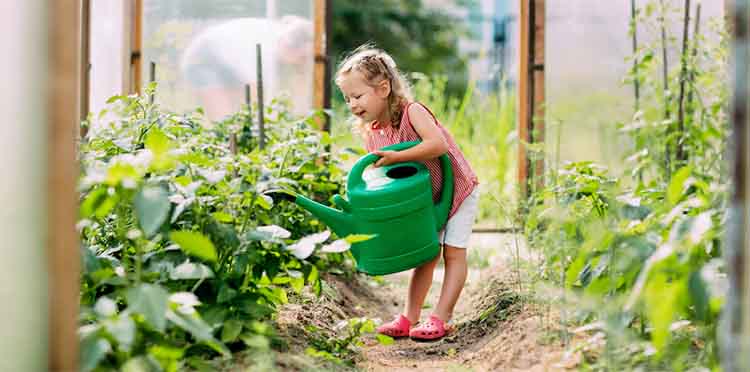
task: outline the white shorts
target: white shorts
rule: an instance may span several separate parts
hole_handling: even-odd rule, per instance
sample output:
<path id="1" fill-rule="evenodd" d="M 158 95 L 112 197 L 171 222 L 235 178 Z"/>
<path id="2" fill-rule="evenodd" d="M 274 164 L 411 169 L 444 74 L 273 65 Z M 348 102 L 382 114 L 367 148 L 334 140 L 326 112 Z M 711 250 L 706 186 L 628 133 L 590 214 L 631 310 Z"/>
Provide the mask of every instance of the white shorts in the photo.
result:
<path id="1" fill-rule="evenodd" d="M 479 187 L 475 187 L 469 196 L 466 197 L 456 212 L 447 222 L 443 230 L 440 232 L 439 237 L 441 244 L 448 245 L 458 248 L 467 248 L 472 231 L 473 225 L 478 211 L 479 197 Z"/>

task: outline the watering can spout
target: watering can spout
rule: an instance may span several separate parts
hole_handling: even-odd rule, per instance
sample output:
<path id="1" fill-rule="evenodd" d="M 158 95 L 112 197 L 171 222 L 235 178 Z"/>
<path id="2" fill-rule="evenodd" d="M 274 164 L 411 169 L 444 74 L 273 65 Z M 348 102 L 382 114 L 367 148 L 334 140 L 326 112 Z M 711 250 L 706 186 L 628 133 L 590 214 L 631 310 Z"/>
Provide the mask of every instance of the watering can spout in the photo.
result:
<path id="1" fill-rule="evenodd" d="M 345 237 L 353 233 L 352 219 L 350 214 L 321 204 L 300 195 L 297 195 L 295 203 L 307 210 L 314 215 L 335 232 L 340 237 Z"/>
<path id="2" fill-rule="evenodd" d="M 338 195 L 334 196 L 334 201 L 343 211 L 328 207 L 298 194 L 284 190 L 273 190 L 263 193 L 271 197 L 274 201 L 285 200 L 293 202 L 307 210 L 314 215 L 335 232 L 339 237 L 344 237 L 353 233 L 352 219 L 351 219 L 349 202 Z"/>

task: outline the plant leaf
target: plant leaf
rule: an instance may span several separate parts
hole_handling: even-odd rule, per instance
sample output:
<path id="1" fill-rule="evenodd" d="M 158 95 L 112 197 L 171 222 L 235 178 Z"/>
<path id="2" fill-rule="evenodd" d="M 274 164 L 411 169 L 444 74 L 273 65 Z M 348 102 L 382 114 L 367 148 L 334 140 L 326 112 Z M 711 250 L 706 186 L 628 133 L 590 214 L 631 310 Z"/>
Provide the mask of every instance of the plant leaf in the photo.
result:
<path id="1" fill-rule="evenodd" d="M 166 321 L 165 314 L 167 307 L 169 294 L 165 289 L 158 285 L 154 284 L 141 284 L 140 286 L 129 289 L 126 293 L 126 298 L 131 311 L 137 313 L 142 314 L 149 323 L 158 331 L 163 332 L 166 326 Z"/>
<path id="2" fill-rule="evenodd" d="M 330 253 L 339 253 L 344 252 L 350 249 L 351 244 L 344 239 L 339 239 L 330 244 L 325 245 L 321 247 L 321 252 Z"/>
<path id="3" fill-rule="evenodd" d="M 348 243 L 353 244 L 369 240 L 374 238 L 377 237 L 377 234 L 373 234 L 369 235 L 365 234 L 352 234 L 347 236 L 343 239 Z"/>
<path id="4" fill-rule="evenodd" d="M 688 165 L 678 170 L 673 176 L 669 184 L 667 191 L 667 200 L 670 205 L 676 205 L 682 197 L 682 192 L 686 189 L 688 177 L 689 177 L 691 173 L 691 169 Z"/>
<path id="5" fill-rule="evenodd" d="M 114 319 L 109 319 L 103 322 L 104 327 L 109 334 L 117 341 L 118 347 L 127 352 L 130 351 L 136 336 L 136 325 L 132 318 L 128 315 L 124 314 Z"/>
<path id="6" fill-rule="evenodd" d="M 191 231 L 177 231 L 170 234 L 170 239 L 178 245 L 185 253 L 207 261 L 214 262 L 218 259 L 216 250 L 212 242 L 207 237 L 200 233 Z"/>
<path id="7" fill-rule="evenodd" d="M 192 335 L 199 341 L 209 346 L 227 358 L 231 354 L 228 348 L 221 342 L 215 339 L 212 334 L 212 328 L 204 321 L 200 317 L 196 311 L 188 314 L 170 309 L 167 312 L 166 317 L 173 323 L 180 328 L 188 332 Z"/>
<path id="8" fill-rule="evenodd" d="M 381 334 L 377 334 L 376 337 L 377 341 L 382 345 L 386 345 L 384 346 L 390 345 L 394 343 L 394 339 L 392 337 L 385 335 Z"/>
<path id="9" fill-rule="evenodd" d="M 261 226 L 256 228 L 255 230 L 262 233 L 270 238 L 286 239 L 290 237 L 291 233 L 287 230 L 281 227 L 274 225 L 270 225 L 266 226 Z"/>
<path id="10" fill-rule="evenodd" d="M 208 266 L 198 263 L 184 262 L 171 270 L 170 275 L 170 280 L 182 280 L 199 279 L 210 278 L 214 277 L 214 273 Z"/>
<path id="11" fill-rule="evenodd" d="M 313 252 L 316 245 L 325 241 L 330 237 L 331 231 L 327 230 L 320 233 L 313 234 L 302 238 L 298 242 L 287 247 L 287 250 L 291 250 L 294 256 L 300 259 L 305 259 L 310 256 Z"/>
<path id="12" fill-rule="evenodd" d="M 110 343 L 105 339 L 101 338 L 95 333 L 86 337 L 82 340 L 80 345 L 81 349 L 81 363 L 80 367 L 82 371 L 88 372 L 93 370 L 111 349 Z"/>
<path id="13" fill-rule="evenodd" d="M 232 319 L 225 322 L 222 328 L 221 339 L 222 342 L 232 342 L 236 340 L 242 331 L 243 327 L 243 322 L 236 319 Z"/>
<path id="14" fill-rule="evenodd" d="M 167 192 L 161 187 L 143 187 L 135 197 L 134 206 L 136 217 L 138 218 L 139 224 L 145 235 L 148 239 L 153 236 L 168 217 L 171 205 Z"/>

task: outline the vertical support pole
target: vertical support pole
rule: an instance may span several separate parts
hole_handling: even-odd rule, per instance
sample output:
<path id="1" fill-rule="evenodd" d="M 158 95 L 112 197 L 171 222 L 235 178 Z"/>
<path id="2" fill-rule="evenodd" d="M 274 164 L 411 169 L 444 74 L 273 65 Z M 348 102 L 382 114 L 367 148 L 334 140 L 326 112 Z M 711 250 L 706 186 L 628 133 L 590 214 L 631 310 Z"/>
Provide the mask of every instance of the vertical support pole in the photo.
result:
<path id="1" fill-rule="evenodd" d="M 91 25 L 90 21 L 91 7 L 91 0 L 81 0 L 81 11 L 80 15 L 81 19 L 80 46 L 80 81 L 79 96 L 80 100 L 79 111 L 79 122 L 83 122 L 87 119 L 90 108 L 89 100 L 90 98 L 90 72 L 91 68 L 90 55 L 90 35 Z M 85 138 L 87 131 L 87 127 L 80 126 L 80 138 Z"/>
<path id="2" fill-rule="evenodd" d="M 520 38 L 519 65 L 518 78 L 519 82 L 518 95 L 519 99 L 518 108 L 518 138 L 519 142 L 518 147 L 518 182 L 520 190 L 520 201 L 523 203 L 529 196 L 529 186 L 528 182 L 529 174 L 529 162 L 526 144 L 530 143 L 530 137 L 529 118 L 531 115 L 529 95 L 529 54 L 530 56 L 529 45 L 530 28 L 529 5 L 531 0 L 519 0 L 520 4 Z"/>
<path id="3" fill-rule="evenodd" d="M 153 83 L 156 82 L 156 63 L 152 61 L 149 64 L 149 83 Z M 154 104 L 155 100 L 155 93 L 150 96 L 150 103 Z"/>
<path id="4" fill-rule="evenodd" d="M 519 91 L 519 120 L 518 127 L 519 133 L 518 180 L 521 191 L 521 200 L 525 200 L 529 197 L 531 192 L 532 178 L 535 179 L 537 188 L 543 187 L 544 165 L 543 155 L 537 154 L 532 160 L 526 144 L 540 143 L 544 142 L 544 113 L 545 87 L 544 58 L 545 0 L 520 0 L 520 32 Z"/>
<path id="5" fill-rule="evenodd" d="M 750 366 L 748 359 L 750 328 L 750 271 L 750 256 L 748 252 L 750 245 L 747 226 L 750 209 L 748 202 L 750 187 L 747 177 L 750 172 L 750 124 L 748 95 L 750 54 L 748 43 L 750 8 L 747 0 L 734 0 L 734 8 L 728 9 L 727 17 L 733 38 L 732 58 L 730 63 L 731 79 L 733 90 L 730 108 L 730 119 L 734 135 L 730 137 L 730 152 L 733 187 L 730 202 L 724 256 L 727 268 L 729 286 L 720 324 L 719 336 L 722 370 L 729 372 L 746 371 Z"/>
<path id="6" fill-rule="evenodd" d="M 140 93 L 142 89 L 142 48 L 143 0 L 134 0 L 134 5 L 131 9 L 131 18 L 132 22 L 131 26 L 132 30 L 130 68 L 130 93 Z"/>
<path id="7" fill-rule="evenodd" d="M 532 40 L 534 44 L 532 62 L 532 73 L 533 89 L 532 100 L 533 100 L 531 124 L 532 129 L 531 134 L 532 143 L 541 144 L 545 142 L 545 30 L 545 18 L 546 11 L 545 0 L 534 0 L 533 27 L 534 32 Z M 544 152 L 541 152 L 536 155 L 533 163 L 535 172 L 534 176 L 535 180 L 535 187 L 539 190 L 544 187 L 544 175 L 545 165 Z"/>
<path id="8" fill-rule="evenodd" d="M 631 0 L 630 15 L 631 20 L 632 40 L 632 51 L 635 57 L 637 52 L 638 48 L 637 29 L 637 16 L 635 0 Z M 636 113 L 639 109 L 640 93 L 640 82 L 638 76 L 638 62 L 637 58 L 634 58 L 633 64 L 633 68 L 636 78 L 634 81 L 634 105 Z"/>
<path id="9" fill-rule="evenodd" d="M 49 22 L 49 80 L 48 100 L 49 112 L 47 159 L 48 166 L 47 193 L 48 212 L 47 219 L 47 233 L 49 280 L 49 313 L 50 329 L 49 348 L 50 352 L 49 369 L 55 371 L 66 371 L 77 370 L 78 354 L 77 322 L 78 316 L 79 278 L 80 255 L 78 237 L 75 227 L 77 214 L 77 201 L 76 184 L 78 172 L 76 158 L 75 141 L 77 134 L 80 61 L 79 36 L 80 24 L 79 20 L 80 4 L 73 6 L 66 2 L 51 2 Z"/>
<path id="10" fill-rule="evenodd" d="M 745 223 L 742 228 L 745 229 L 743 245 L 742 244 L 744 260 L 742 273 L 744 273 L 742 290 L 742 317 L 743 321 L 742 338 L 742 348 L 740 370 L 748 370 L 750 365 L 750 236 L 747 231 L 747 222 L 750 215 L 750 206 L 747 199 L 750 194 L 750 183 L 746 180 L 750 170 L 750 40 L 750 0 L 736 0 L 736 12 L 733 16 L 734 21 L 735 49 L 735 78 L 733 119 L 735 130 L 740 125 L 744 130 L 741 135 L 744 139 L 744 209 Z"/>
<path id="11" fill-rule="evenodd" d="M 257 80 L 256 84 L 257 88 L 257 96 L 256 94 L 258 109 L 258 115 L 259 137 L 259 146 L 262 151 L 265 147 L 264 115 L 263 79 L 262 68 L 262 53 L 261 45 L 259 42 L 256 46 L 256 55 L 257 59 L 256 62 Z"/>
<path id="12" fill-rule="evenodd" d="M 331 88 L 329 83 L 331 79 L 330 64 L 330 59 L 328 53 L 330 42 L 329 33 L 330 35 L 331 13 L 331 0 L 315 0 L 314 19 L 314 96 L 314 100 L 313 104 L 315 109 L 322 110 L 330 108 L 331 102 Z M 327 114 L 318 121 L 318 127 L 325 131 L 330 132 L 330 119 Z"/>
<path id="13" fill-rule="evenodd" d="M 251 95 L 251 88 L 249 84 L 245 84 L 245 103 L 247 107 L 247 113 L 248 111 L 247 120 L 243 125 L 243 128 L 241 137 L 243 141 L 247 141 L 248 146 L 249 146 L 251 146 L 252 130 L 252 118 Z M 247 150 L 252 150 L 248 147 Z"/>

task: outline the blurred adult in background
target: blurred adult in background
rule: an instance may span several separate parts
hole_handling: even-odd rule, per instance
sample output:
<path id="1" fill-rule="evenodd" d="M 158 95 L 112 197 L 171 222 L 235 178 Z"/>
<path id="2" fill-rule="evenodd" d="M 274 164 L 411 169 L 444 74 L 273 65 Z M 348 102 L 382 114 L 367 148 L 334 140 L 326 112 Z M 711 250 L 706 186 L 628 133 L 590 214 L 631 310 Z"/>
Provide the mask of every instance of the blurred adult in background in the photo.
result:
<path id="1" fill-rule="evenodd" d="M 261 18 L 245 18 L 235 19 L 206 28 L 195 37 L 184 52 L 181 63 L 181 71 L 195 92 L 209 120 L 216 121 L 236 112 L 245 101 L 245 85 L 250 84 L 252 100 L 256 102 L 257 75 L 256 44 L 260 43 L 262 47 L 263 96 L 266 103 L 275 98 L 285 96 L 291 101 L 293 113 L 300 114 L 308 112 L 312 104 L 313 26 L 309 20 L 296 16 L 285 16 L 277 20 L 272 20 Z"/>

